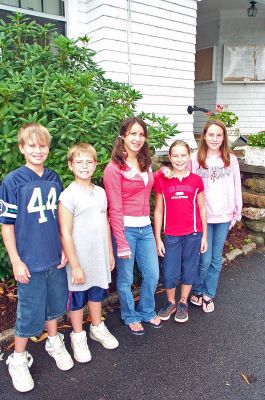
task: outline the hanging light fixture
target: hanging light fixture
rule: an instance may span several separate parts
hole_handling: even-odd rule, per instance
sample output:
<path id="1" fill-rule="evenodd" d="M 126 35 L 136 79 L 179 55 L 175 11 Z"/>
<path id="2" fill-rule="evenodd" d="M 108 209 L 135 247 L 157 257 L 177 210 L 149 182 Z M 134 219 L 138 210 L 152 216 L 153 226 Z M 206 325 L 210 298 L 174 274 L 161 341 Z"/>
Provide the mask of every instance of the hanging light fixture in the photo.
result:
<path id="1" fill-rule="evenodd" d="M 255 5 L 256 5 L 256 1 L 250 1 L 250 6 L 247 10 L 247 13 L 248 17 L 256 17 L 257 13 L 257 9 Z"/>

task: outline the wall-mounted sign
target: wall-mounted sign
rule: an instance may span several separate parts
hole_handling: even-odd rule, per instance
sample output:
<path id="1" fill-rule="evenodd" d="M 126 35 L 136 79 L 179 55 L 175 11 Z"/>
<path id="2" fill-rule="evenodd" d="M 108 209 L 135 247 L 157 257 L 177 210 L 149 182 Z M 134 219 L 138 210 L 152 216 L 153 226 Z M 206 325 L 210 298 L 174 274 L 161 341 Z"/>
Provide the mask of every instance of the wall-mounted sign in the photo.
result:
<path id="1" fill-rule="evenodd" d="M 236 46 L 224 45 L 223 70 L 223 83 L 265 83 L 265 45 L 254 45 Z"/>

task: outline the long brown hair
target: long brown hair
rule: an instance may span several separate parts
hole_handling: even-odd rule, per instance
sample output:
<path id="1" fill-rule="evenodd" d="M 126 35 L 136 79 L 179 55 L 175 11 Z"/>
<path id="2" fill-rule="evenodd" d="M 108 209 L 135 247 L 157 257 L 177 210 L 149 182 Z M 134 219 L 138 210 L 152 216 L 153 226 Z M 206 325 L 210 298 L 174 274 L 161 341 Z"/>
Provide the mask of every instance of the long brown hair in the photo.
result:
<path id="1" fill-rule="evenodd" d="M 121 167 L 119 168 L 125 168 L 126 159 L 128 155 L 125 149 L 124 144 L 123 138 L 128 134 L 132 126 L 136 123 L 140 125 L 143 129 L 145 138 L 148 138 L 148 134 L 147 127 L 144 121 L 140 118 L 133 116 L 135 117 L 129 117 L 124 120 L 121 124 L 118 137 L 116 137 L 113 148 L 111 158 L 114 161 Z M 140 169 L 143 172 L 149 170 L 151 163 L 151 157 L 148 145 L 146 141 L 145 142 L 140 150 L 137 155 L 137 159 L 139 163 Z"/>
<path id="2" fill-rule="evenodd" d="M 230 165 L 230 154 L 231 152 L 229 148 L 228 138 L 226 126 L 220 121 L 216 120 L 209 120 L 205 125 L 201 134 L 199 148 L 197 154 L 197 160 L 201 168 L 207 169 L 208 168 L 206 164 L 207 152 L 208 148 L 205 140 L 205 136 L 208 129 L 210 127 L 213 125 L 216 125 L 222 128 L 223 132 L 223 136 L 224 136 L 222 145 L 220 146 L 221 157 L 224 163 L 224 166 L 227 167 Z"/>

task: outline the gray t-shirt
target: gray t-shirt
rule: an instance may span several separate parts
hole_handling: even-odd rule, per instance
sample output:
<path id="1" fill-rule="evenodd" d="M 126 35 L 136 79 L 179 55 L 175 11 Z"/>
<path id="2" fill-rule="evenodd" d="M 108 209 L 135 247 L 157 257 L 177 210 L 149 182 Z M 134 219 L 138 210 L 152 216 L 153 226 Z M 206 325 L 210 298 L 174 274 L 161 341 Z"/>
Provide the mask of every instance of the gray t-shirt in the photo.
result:
<path id="1" fill-rule="evenodd" d="M 93 191 L 73 181 L 60 195 L 59 200 L 63 206 L 73 213 L 73 230 L 72 235 L 76 250 L 76 254 L 80 265 L 84 270 L 86 278 L 85 284 L 79 285 L 72 284 L 71 268 L 68 263 L 66 266 L 68 281 L 68 289 L 71 291 L 82 291 L 88 289 L 93 286 L 97 286 L 107 289 L 111 280 L 109 260 L 108 231 L 106 214 L 107 210 L 107 199 L 104 189 L 94 184 Z"/>

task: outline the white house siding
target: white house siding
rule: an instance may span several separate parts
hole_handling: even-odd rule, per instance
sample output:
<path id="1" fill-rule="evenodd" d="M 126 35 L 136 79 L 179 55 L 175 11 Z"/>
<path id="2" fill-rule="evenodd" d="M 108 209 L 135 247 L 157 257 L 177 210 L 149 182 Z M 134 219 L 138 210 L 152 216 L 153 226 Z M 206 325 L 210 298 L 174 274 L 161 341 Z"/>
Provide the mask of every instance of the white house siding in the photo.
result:
<path id="1" fill-rule="evenodd" d="M 202 47 L 207 47 L 213 44 L 217 44 L 216 67 L 216 82 L 209 84 L 196 84 L 195 95 L 195 99 L 196 103 L 208 107 L 213 108 L 217 102 L 226 106 L 226 108 L 236 113 L 239 118 L 237 125 L 243 135 L 265 129 L 265 112 L 264 108 L 265 102 L 265 83 L 259 83 L 236 84 L 230 83 L 222 84 L 223 45 L 243 45 L 260 44 L 264 45 L 264 27 L 265 19 L 262 13 L 258 14 L 256 18 L 250 18 L 246 16 L 246 9 L 240 10 L 224 10 L 220 12 L 220 16 L 217 24 L 219 32 L 218 39 L 215 35 L 215 43 L 212 42 L 212 26 L 206 23 L 201 31 L 201 24 L 198 28 L 198 44 L 200 44 L 203 36 L 206 40 Z M 195 116 L 195 132 L 201 129 L 202 123 L 205 118 L 198 113 Z"/>
<path id="2" fill-rule="evenodd" d="M 191 0 L 133 0 L 79 0 L 75 5 L 75 19 L 78 11 L 78 22 L 71 22 L 73 12 L 69 10 L 69 28 L 68 33 L 70 37 L 87 34 L 91 38 L 90 47 L 97 52 L 95 59 L 106 72 L 106 76 L 116 81 L 128 83 L 143 94 L 143 99 L 138 102 L 138 110 L 167 116 L 172 123 L 177 123 L 183 139 L 187 140 L 192 147 L 196 146 L 193 136 L 193 116 L 187 115 L 187 106 L 194 103 L 194 67 L 196 32 L 196 20 L 197 0 Z M 71 5 L 69 0 L 68 10 Z"/>
<path id="3" fill-rule="evenodd" d="M 199 49 L 209 48 L 210 47 L 217 46 L 219 39 L 219 17 L 216 16 L 210 20 L 204 20 L 202 24 L 197 27 L 197 40 L 196 47 Z M 205 108 L 209 110 L 214 110 L 216 103 L 217 84 L 216 80 L 211 82 L 195 83 L 195 91 L 194 104 L 200 107 Z M 194 112 L 194 132 L 199 133 L 207 118 L 205 114 L 201 112 Z M 216 51 L 214 63 L 217 64 L 217 53 Z"/>

